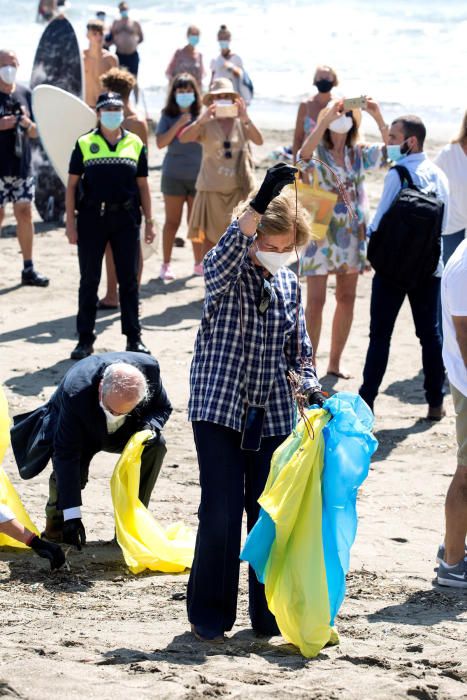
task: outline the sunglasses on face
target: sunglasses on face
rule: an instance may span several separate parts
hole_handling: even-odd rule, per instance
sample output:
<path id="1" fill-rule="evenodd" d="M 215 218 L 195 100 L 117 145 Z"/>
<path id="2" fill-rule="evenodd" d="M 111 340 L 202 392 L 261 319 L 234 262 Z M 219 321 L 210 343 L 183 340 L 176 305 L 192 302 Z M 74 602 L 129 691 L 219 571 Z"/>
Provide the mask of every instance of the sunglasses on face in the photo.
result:
<path id="1" fill-rule="evenodd" d="M 264 315 L 268 309 L 270 305 L 272 298 L 272 288 L 270 282 L 265 278 L 263 278 L 261 292 L 260 300 L 258 306 L 258 311 L 260 315 Z"/>
<path id="2" fill-rule="evenodd" d="M 223 142 L 224 153 L 224 157 L 228 159 L 232 159 L 231 141 L 227 140 Z"/>

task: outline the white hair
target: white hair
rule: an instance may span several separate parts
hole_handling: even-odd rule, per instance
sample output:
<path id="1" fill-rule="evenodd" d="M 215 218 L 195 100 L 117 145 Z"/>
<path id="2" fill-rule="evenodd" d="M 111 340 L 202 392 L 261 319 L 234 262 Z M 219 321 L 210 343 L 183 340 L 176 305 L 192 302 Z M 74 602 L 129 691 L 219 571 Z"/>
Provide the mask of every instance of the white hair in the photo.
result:
<path id="1" fill-rule="evenodd" d="M 149 397 L 149 390 L 146 378 L 142 372 L 135 366 L 125 362 L 119 361 L 108 365 L 103 373 L 102 384 L 102 395 L 117 394 L 128 400 L 137 399 L 137 404 L 146 401 Z"/>

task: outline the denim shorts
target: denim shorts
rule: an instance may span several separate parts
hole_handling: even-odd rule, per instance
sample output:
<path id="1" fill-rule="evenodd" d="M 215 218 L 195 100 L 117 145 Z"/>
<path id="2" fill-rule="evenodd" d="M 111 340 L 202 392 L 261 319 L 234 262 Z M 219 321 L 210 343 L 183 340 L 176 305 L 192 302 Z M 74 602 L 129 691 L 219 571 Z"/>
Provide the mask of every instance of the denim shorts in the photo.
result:
<path id="1" fill-rule="evenodd" d="M 193 197 L 196 195 L 195 180 L 183 180 L 167 176 L 162 173 L 161 184 L 161 190 L 164 195 L 184 197 Z"/>

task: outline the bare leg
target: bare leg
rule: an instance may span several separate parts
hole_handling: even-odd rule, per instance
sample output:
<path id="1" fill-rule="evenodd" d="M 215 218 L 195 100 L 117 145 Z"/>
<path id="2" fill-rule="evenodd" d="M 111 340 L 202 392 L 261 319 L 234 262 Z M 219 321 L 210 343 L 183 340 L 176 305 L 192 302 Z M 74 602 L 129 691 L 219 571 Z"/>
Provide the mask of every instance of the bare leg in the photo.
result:
<path id="1" fill-rule="evenodd" d="M 107 244 L 105 251 L 105 261 L 106 269 L 107 287 L 105 296 L 100 301 L 105 304 L 111 306 L 118 306 L 119 300 L 117 285 L 117 279 L 113 255 L 110 244 Z"/>
<path id="2" fill-rule="evenodd" d="M 305 314 L 306 325 L 313 349 L 313 362 L 316 367 L 316 362 L 317 350 L 321 333 L 323 309 L 326 299 L 327 275 L 315 275 L 307 277 L 307 300 Z"/>
<path id="3" fill-rule="evenodd" d="M 171 256 L 175 237 L 181 222 L 183 207 L 185 200 L 185 196 L 180 196 L 164 195 L 165 213 L 165 220 L 163 230 L 163 260 L 164 264 L 169 264 L 171 260 Z"/>
<path id="4" fill-rule="evenodd" d="M 215 244 L 205 237 L 204 241 L 200 244 L 199 245 L 201 246 L 202 250 L 202 257 L 203 259 L 207 252 L 212 249 L 215 245 Z"/>
<path id="5" fill-rule="evenodd" d="M 460 562 L 464 558 L 465 544 L 467 533 L 467 466 L 459 465 L 458 466 L 447 493 L 445 507 L 446 526 L 445 543 L 445 562 L 449 565 L 454 565 Z"/>
<path id="6" fill-rule="evenodd" d="M 328 372 L 348 378 L 349 375 L 342 372 L 340 367 L 341 357 L 351 329 L 358 277 L 358 273 L 336 275 L 336 308 L 333 320 L 332 328 L 331 345 Z"/>
<path id="7" fill-rule="evenodd" d="M 201 263 L 204 255 L 203 252 L 203 244 L 195 241 L 192 241 L 193 254 L 194 258 L 194 264 L 197 265 Z M 187 221 L 188 225 L 191 216 L 192 206 L 193 208 L 194 197 L 187 197 Z"/>
<path id="8" fill-rule="evenodd" d="M 0 207 L 0 233 L 3 225 L 3 223 L 5 211 L 3 207 Z"/>
<path id="9" fill-rule="evenodd" d="M 21 251 L 23 260 L 32 260 L 34 229 L 32 219 L 32 205 L 28 202 L 19 202 L 12 205 L 17 224 L 17 236 Z"/>

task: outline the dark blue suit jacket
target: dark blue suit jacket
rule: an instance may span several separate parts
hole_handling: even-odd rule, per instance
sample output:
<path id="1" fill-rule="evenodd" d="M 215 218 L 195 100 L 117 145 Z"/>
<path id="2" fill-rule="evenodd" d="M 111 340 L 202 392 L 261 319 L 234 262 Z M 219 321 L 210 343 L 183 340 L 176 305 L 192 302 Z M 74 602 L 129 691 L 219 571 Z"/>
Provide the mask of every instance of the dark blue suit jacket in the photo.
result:
<path id="1" fill-rule="evenodd" d="M 161 431 L 170 415 L 172 408 L 160 378 L 159 364 L 152 356 L 129 352 L 117 352 L 93 355 L 78 362 L 67 372 L 49 402 L 30 413 L 15 417 L 14 426 L 11 432 L 12 446 L 21 476 L 30 478 L 42 471 L 51 457 L 57 478 L 59 497 L 59 507 L 63 509 L 81 504 L 81 472 L 87 469 L 92 458 L 97 452 L 104 450 L 112 443 L 111 451 L 115 451 L 115 446 L 123 448 L 132 435 L 147 426 L 156 431 Z M 137 367 L 146 377 L 150 395 L 149 400 L 137 406 L 127 417 L 124 424 L 109 437 L 105 416 L 99 404 L 99 384 L 107 365 L 118 361 L 127 362 Z"/>

